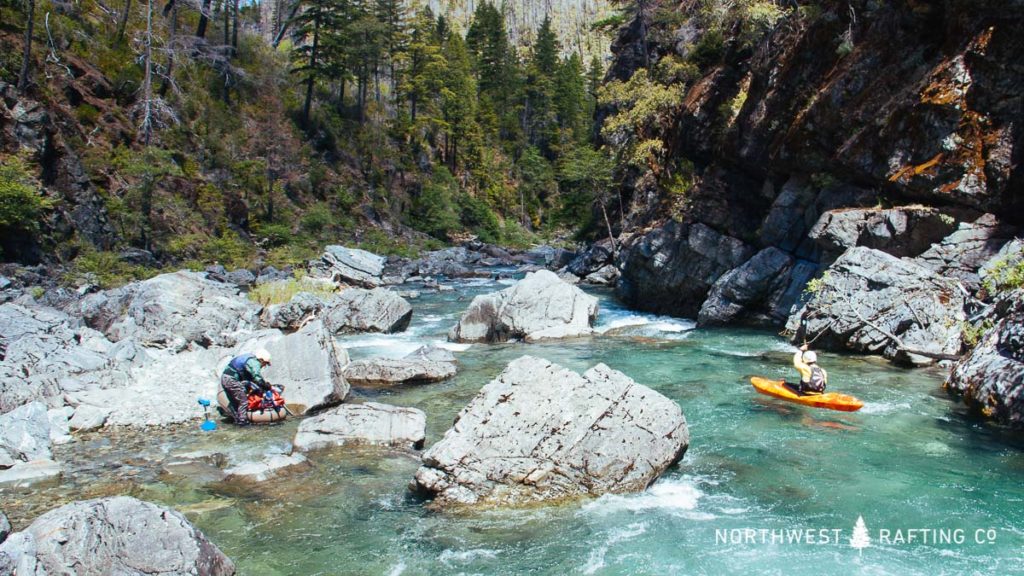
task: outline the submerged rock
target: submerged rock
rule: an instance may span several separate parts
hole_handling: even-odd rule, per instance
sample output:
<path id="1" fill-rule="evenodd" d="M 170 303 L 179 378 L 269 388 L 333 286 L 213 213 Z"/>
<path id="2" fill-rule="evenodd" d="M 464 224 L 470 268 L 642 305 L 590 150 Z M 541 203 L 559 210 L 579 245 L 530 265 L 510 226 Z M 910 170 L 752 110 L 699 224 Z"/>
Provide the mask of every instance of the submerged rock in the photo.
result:
<path id="1" fill-rule="evenodd" d="M 988 417 L 1016 428 L 1024 428 L 1024 288 L 1003 294 L 993 307 L 988 319 L 994 325 L 982 334 L 976 347 L 955 365 L 945 385 L 950 392 L 961 397 L 968 406 Z"/>
<path id="2" fill-rule="evenodd" d="M 555 273 L 545 270 L 540 270 L 529 274 L 513 286 L 496 293 L 476 296 L 448 336 L 449 340 L 460 342 L 501 342 L 513 339 L 536 340 L 577 336 L 590 334 L 598 311 L 597 299 L 563 281 Z"/>
<path id="3" fill-rule="evenodd" d="M 305 451 L 332 446 L 351 444 L 367 444 L 421 449 L 425 438 L 426 415 L 423 411 L 413 408 L 399 407 L 373 402 L 361 404 L 347 404 L 336 407 L 303 421 L 299 427 L 294 440 L 295 449 Z"/>
<path id="4" fill-rule="evenodd" d="M 952 280 L 940 276 L 912 260 L 902 259 L 866 247 L 855 247 L 843 254 L 812 287 L 813 296 L 800 311 L 790 317 L 786 328 L 794 332 L 794 342 L 815 341 L 815 347 L 881 354 L 895 361 L 917 365 L 929 364 L 942 357 L 954 357 L 961 348 L 960 328 L 965 316 L 963 311 L 964 295 Z"/>
<path id="5" fill-rule="evenodd" d="M 234 481 L 251 482 L 262 482 L 292 472 L 308 469 L 311 465 L 305 456 L 301 454 L 286 455 L 282 454 L 275 454 L 266 457 L 259 461 L 241 463 L 224 470 L 224 480 L 230 482 Z"/>
<path id="6" fill-rule="evenodd" d="M 173 510 L 129 497 L 120 496 L 71 503 L 41 515 L 23 531 L 12 534 L 0 546 L 0 573 L 23 576 L 51 574 L 129 574 L 146 575 L 169 574 L 212 576 L 235 574 L 234 563 L 228 558 L 181 514 Z"/>
<path id="7" fill-rule="evenodd" d="M 499 376 L 483 388 L 458 415 L 455 422 L 442 439 L 423 454 L 423 465 L 417 470 L 412 488 L 434 495 L 434 507 L 477 504 L 496 505 L 519 505 L 537 501 L 643 490 L 683 456 L 690 440 L 685 419 L 678 404 L 601 363 L 581 375 L 542 359 L 525 356 L 511 362 Z"/>
<path id="8" fill-rule="evenodd" d="M 340 295 L 329 302 L 324 321 L 334 333 L 367 332 L 377 332 L 390 333 L 404 331 L 409 325 L 412 315 L 412 307 L 406 300 L 389 290 L 382 288 L 367 290 L 353 288 L 343 291 Z"/>
<path id="9" fill-rule="evenodd" d="M 403 358 L 375 358 L 353 361 L 344 368 L 344 376 L 352 385 L 390 385 L 408 383 L 423 383 L 436 382 L 453 377 L 457 371 L 455 357 L 450 351 L 432 346 L 423 346 Z"/>

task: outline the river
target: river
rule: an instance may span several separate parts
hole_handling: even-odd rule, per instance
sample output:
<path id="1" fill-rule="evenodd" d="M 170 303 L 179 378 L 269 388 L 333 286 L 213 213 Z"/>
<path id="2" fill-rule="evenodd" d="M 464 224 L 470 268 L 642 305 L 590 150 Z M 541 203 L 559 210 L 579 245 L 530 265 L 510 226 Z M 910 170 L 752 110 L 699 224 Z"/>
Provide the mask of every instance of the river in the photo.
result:
<path id="1" fill-rule="evenodd" d="M 680 403 L 690 425 L 691 445 L 683 460 L 643 494 L 609 496 L 567 504 L 455 514 L 432 513 L 406 491 L 418 460 L 400 451 L 343 448 L 312 453 L 313 469 L 267 483 L 255 492 L 210 480 L 202 466 L 169 475 L 164 465 L 186 452 L 223 451 L 231 462 L 287 449 L 298 423 L 240 430 L 224 426 L 209 434 L 194 426 L 145 434 L 126 432 L 92 434 L 54 450 L 67 469 L 64 481 L 24 489 L 0 489 L 4 508 L 18 525 L 57 504 L 77 499 L 124 493 L 178 508 L 236 562 L 241 575 L 630 574 L 1024 574 L 1024 445 L 1003 431 L 972 419 L 942 391 L 942 371 L 898 369 L 877 358 L 820 353 L 820 363 L 830 371 L 831 388 L 855 395 L 867 403 L 859 413 L 840 413 L 801 407 L 756 394 L 748 376 L 790 377 L 792 346 L 771 332 L 736 329 L 694 329 L 693 322 L 626 311 L 604 290 L 587 289 L 600 297 L 599 336 L 543 344 L 453 345 L 460 364 L 459 375 L 444 383 L 377 391 L 354 390 L 354 396 L 423 409 L 428 414 L 428 445 L 441 437 L 460 408 L 511 360 L 525 354 L 543 357 L 580 372 L 601 361 Z M 510 281 L 472 280 L 455 282 L 453 291 L 424 293 L 412 302 L 415 311 L 409 331 L 396 335 L 357 335 L 339 339 L 354 359 L 378 355 L 401 356 L 426 342 L 440 343 L 474 295 L 502 288 Z M 850 546 L 857 518 L 862 518 L 867 540 Z"/>

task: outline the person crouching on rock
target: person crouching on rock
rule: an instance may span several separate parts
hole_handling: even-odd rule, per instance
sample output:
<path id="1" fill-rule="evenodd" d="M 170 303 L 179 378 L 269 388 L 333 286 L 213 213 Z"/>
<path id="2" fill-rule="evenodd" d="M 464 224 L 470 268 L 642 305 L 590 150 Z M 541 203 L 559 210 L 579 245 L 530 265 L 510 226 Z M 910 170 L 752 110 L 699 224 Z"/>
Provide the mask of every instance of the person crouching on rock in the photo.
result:
<path id="1" fill-rule="evenodd" d="M 263 378 L 261 370 L 267 366 L 271 365 L 271 355 L 266 349 L 259 349 L 252 353 L 245 353 L 235 357 L 229 362 L 221 377 L 221 385 L 228 399 L 232 418 L 237 425 L 249 425 L 247 396 L 251 390 L 258 391 L 261 395 L 271 389 L 271 385 Z"/>
<path id="2" fill-rule="evenodd" d="M 793 361 L 794 366 L 800 374 L 800 382 L 797 392 L 802 395 L 807 394 L 820 394 L 824 392 L 827 384 L 827 372 L 816 364 L 816 353 L 812 351 L 808 351 L 808 345 L 804 344 L 794 356 Z"/>

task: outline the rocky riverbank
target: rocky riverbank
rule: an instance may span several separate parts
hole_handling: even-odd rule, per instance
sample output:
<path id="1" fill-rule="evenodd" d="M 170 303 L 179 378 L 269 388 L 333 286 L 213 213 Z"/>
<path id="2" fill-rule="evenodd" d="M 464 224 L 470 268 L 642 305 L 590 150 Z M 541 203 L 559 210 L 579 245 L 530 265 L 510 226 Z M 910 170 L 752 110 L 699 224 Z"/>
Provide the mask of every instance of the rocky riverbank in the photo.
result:
<path id="1" fill-rule="evenodd" d="M 457 356 L 444 348 L 424 347 L 402 358 L 364 358 L 354 363 L 335 339 L 336 334 L 404 331 L 415 311 L 393 284 L 440 262 L 475 267 L 466 277 L 527 271 L 527 277 L 507 289 L 475 300 L 452 333 L 468 331 L 466 317 L 477 317 L 478 301 L 494 302 L 495 317 L 485 320 L 504 341 L 592 335 L 597 300 L 543 268 L 573 261 L 561 250 L 536 250 L 532 255 L 501 259 L 490 271 L 475 264 L 469 250 L 459 249 L 400 266 L 404 273 L 387 277 L 387 269 L 364 264 L 383 260 L 344 247 L 332 247 L 300 277 L 253 280 L 238 271 L 173 272 L 111 290 L 49 290 L 50 296 L 8 285 L 0 311 L 3 356 L 0 360 L 0 485 L 25 485 L 62 475 L 63 465 L 52 453 L 54 443 L 74 442 L 83 433 L 102 434 L 113 427 L 144 430 L 194 421 L 204 416 L 195 399 L 213 397 L 218 389 L 218 375 L 232 355 L 259 347 L 269 350 L 275 361 L 264 371 L 268 381 L 285 384 L 289 409 L 299 415 L 307 414 L 287 448 L 242 460 L 209 450 L 177 455 L 163 465 L 167 474 L 196 474 L 213 482 L 253 485 L 310 469 L 323 449 L 359 445 L 404 451 L 417 459 L 426 442 L 426 414 L 418 408 L 349 400 L 352 386 L 373 388 L 444 381 L 457 373 Z M 688 442 L 685 421 L 677 404 L 661 397 L 658 409 L 647 401 L 660 396 L 602 365 L 580 377 L 557 367 L 534 370 L 527 357 L 510 364 L 505 373 L 538 387 L 535 394 L 524 394 L 520 409 L 538 413 L 534 432 L 514 426 L 512 421 L 482 421 L 469 431 L 465 421 L 456 428 L 481 438 L 502 437 L 514 441 L 515 435 L 554 430 L 551 419 L 604 422 L 617 431 L 615 437 L 567 431 L 541 442 L 546 445 L 568 442 L 577 447 L 563 454 L 533 450 L 545 474 L 511 475 L 505 480 L 522 491 L 522 498 L 503 498 L 511 504 L 543 499 L 642 490 L 682 456 Z M 39 527 L 68 522 L 90 526 L 77 537 L 85 543 L 128 528 L 110 519 L 110 508 L 136 507 L 140 512 L 123 514 L 123 521 L 144 523 L 152 504 L 129 499 L 78 502 L 39 517 L 0 548 L 0 560 L 24 573 L 76 563 L 75 550 L 54 551 Z M 233 565 L 186 523 L 174 528 L 195 541 L 196 553 L 174 543 L 166 559 L 177 573 L 233 573 Z M 272 282 L 300 282 L 317 292 L 299 292 L 287 302 L 262 306 L 245 293 Z M 114 565 L 133 561 L 137 543 L 103 551 Z M 535 409 L 552 393 L 570 403 L 548 412 Z M 664 423 L 673 429 L 667 436 L 649 431 Z M 606 452 L 601 462 L 582 465 L 580 461 Z M 430 287 L 432 278 L 418 277 L 415 281 Z M 441 507 L 452 498 L 440 495 L 436 506 Z M 151 534 L 165 544 L 172 537 Z M 494 502 L 481 491 L 480 502 Z M 81 553 L 102 556 L 92 549 Z"/>

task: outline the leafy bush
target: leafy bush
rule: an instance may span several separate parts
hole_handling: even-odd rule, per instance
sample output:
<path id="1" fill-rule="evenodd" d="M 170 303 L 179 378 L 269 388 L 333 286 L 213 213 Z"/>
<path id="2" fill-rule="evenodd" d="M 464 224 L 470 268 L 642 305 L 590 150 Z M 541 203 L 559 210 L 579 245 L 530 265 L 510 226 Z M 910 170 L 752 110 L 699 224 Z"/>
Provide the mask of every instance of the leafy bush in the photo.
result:
<path id="1" fill-rule="evenodd" d="M 211 263 L 216 262 L 228 268 L 235 268 L 244 267 L 250 264 L 255 251 L 252 245 L 244 241 L 234 233 L 227 232 L 220 236 L 210 239 L 201 247 L 199 256 L 205 262 Z"/>
<path id="2" fill-rule="evenodd" d="M 438 238 L 446 238 L 450 232 L 460 229 L 460 220 L 455 205 L 454 198 L 458 191 L 458 184 L 448 170 L 440 166 L 429 181 L 424 184 L 420 194 L 414 199 L 410 223 L 417 229 Z"/>
<path id="3" fill-rule="evenodd" d="M 991 296 L 1002 292 L 1012 290 L 1024 286 L 1024 249 L 1015 253 L 1008 254 L 994 263 L 984 276 L 983 287 Z"/>
<path id="4" fill-rule="evenodd" d="M 0 231 L 9 232 L 34 232 L 38 227 L 38 219 L 41 212 L 51 207 L 53 202 L 43 197 L 37 181 L 30 172 L 27 162 L 21 156 L 10 156 L 0 162 Z"/>
<path id="5" fill-rule="evenodd" d="M 271 248 L 283 246 L 291 242 L 295 236 L 292 232 L 291 227 L 285 224 L 277 223 L 259 223 L 253 227 L 252 232 L 264 241 L 264 245 Z"/>
<path id="6" fill-rule="evenodd" d="M 328 206 L 323 203 L 317 203 L 307 209 L 301 218 L 301 226 L 303 230 L 312 235 L 318 236 L 332 225 L 334 218 Z"/>
<path id="7" fill-rule="evenodd" d="M 115 252 L 99 251 L 87 246 L 82 246 L 79 255 L 72 261 L 70 270 L 65 276 L 65 280 L 70 283 L 94 282 L 105 289 L 117 287 L 134 281 L 147 279 L 157 274 L 159 270 L 130 264 L 125 262 Z"/>
<path id="8" fill-rule="evenodd" d="M 322 298 L 328 298 L 336 293 L 336 286 L 328 282 L 318 281 L 303 277 L 264 283 L 253 287 L 248 294 L 249 299 L 263 306 L 286 303 L 300 292 L 307 292 Z"/>

